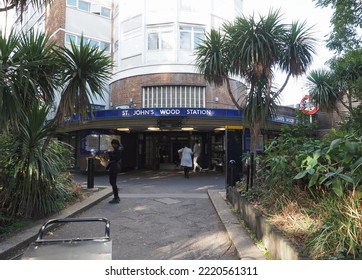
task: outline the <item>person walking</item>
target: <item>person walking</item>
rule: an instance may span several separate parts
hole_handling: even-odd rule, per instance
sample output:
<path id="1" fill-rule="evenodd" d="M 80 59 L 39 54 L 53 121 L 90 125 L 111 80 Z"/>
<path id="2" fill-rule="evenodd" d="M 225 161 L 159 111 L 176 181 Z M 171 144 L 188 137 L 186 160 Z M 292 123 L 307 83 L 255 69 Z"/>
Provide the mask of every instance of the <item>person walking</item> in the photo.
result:
<path id="1" fill-rule="evenodd" d="M 196 139 L 193 149 L 193 172 L 196 172 L 198 167 L 200 171 L 202 171 L 202 167 L 198 164 L 198 160 L 201 154 L 201 146 L 198 139 L 197 141 Z"/>
<path id="2" fill-rule="evenodd" d="M 193 152 L 192 151 L 189 147 L 188 148 L 186 143 L 184 143 L 183 146 L 183 148 L 179 149 L 178 152 L 181 158 L 181 163 L 179 164 L 183 167 L 184 171 L 184 176 L 185 178 L 189 178 L 189 171 L 192 167 L 192 156 Z"/>
<path id="3" fill-rule="evenodd" d="M 109 203 L 114 204 L 121 202 L 120 201 L 117 184 L 117 175 L 121 170 L 121 160 L 122 156 L 123 146 L 117 139 L 113 139 L 111 142 L 112 148 L 113 146 L 113 151 L 109 152 L 108 153 L 109 157 L 109 161 L 106 167 L 107 170 L 109 170 L 109 181 L 112 188 L 114 198 L 110 201 L 109 202 Z"/>

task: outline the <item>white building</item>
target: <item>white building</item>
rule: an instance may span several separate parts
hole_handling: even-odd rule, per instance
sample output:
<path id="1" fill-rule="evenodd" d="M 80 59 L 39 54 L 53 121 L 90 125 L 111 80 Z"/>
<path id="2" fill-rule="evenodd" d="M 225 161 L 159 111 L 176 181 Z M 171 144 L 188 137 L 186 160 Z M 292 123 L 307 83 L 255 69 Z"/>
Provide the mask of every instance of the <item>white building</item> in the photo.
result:
<path id="1" fill-rule="evenodd" d="M 250 147 L 250 138 L 248 130 L 242 127 L 242 113 L 236 110 L 225 87 L 215 87 L 204 80 L 202 75 L 197 72 L 194 63 L 194 49 L 210 28 L 217 28 L 227 21 L 232 21 L 242 13 L 243 0 L 118 0 L 110 1 L 56 0 L 51 6 L 38 12 L 29 10 L 22 23 L 18 21 L 17 26 L 26 30 L 33 26 L 45 31 L 60 45 L 67 45 L 71 41 L 78 43 L 82 34 L 91 44 L 110 52 L 115 65 L 109 88 L 109 98 L 104 101 L 98 100 L 94 102 L 102 111 L 94 111 L 94 118 L 83 122 L 76 118 L 62 128 L 70 134 L 68 141 L 77 149 L 76 166 L 83 170 L 86 164 L 86 158 L 93 154 L 100 154 L 108 148 L 110 139 L 119 138 L 125 147 L 124 168 L 160 168 L 178 160 L 177 151 L 182 143 L 187 142 L 190 146 L 198 139 L 202 146 L 201 167 L 220 168 L 231 159 L 235 159 L 239 165 L 241 154 Z M 233 80 L 232 86 L 240 85 L 239 81 Z M 102 168 L 102 158 L 98 163 L 98 168 Z M 285 123 L 290 123 L 291 119 L 285 119 Z M 284 120 L 282 115 L 277 121 Z"/>

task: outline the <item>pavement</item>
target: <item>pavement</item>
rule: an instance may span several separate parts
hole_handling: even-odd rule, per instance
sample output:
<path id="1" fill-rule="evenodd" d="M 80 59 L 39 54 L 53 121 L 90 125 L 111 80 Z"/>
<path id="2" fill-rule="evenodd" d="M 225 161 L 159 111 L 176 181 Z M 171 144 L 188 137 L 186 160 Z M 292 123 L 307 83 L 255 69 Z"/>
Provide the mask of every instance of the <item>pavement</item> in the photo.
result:
<path id="1" fill-rule="evenodd" d="M 83 186 L 91 195 L 83 201 L 78 202 L 49 218 L 50 219 L 72 217 L 105 217 L 111 221 L 112 259 L 154 259 L 158 260 L 189 259 L 216 259 L 265 260 L 263 253 L 257 246 L 237 219 L 225 198 L 225 179 L 223 173 L 209 172 L 202 172 L 190 173 L 190 179 L 183 178 L 183 173 L 181 169 L 174 168 L 169 170 L 153 171 L 132 171 L 119 174 L 118 179 L 119 192 L 121 200 L 119 204 L 108 204 L 113 194 L 106 174 L 94 176 L 94 188 L 87 189 L 87 175 L 75 172 L 72 177 Z M 36 239 L 39 230 L 45 219 L 4 240 L 0 244 L 0 259 L 19 259 L 25 248 Z M 64 238 L 92 234 L 95 227 L 91 225 L 78 228 L 71 223 L 54 230 L 53 234 L 55 238 Z"/>

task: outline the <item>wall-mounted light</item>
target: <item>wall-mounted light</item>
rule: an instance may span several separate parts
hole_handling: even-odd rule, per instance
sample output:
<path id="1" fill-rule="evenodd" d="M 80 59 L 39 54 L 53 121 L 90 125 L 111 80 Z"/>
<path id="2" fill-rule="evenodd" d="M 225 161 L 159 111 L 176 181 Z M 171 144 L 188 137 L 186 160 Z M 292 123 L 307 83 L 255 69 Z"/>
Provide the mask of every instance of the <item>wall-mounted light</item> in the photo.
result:
<path id="1" fill-rule="evenodd" d="M 219 97 L 215 97 L 215 102 L 219 102 Z"/>
<path id="2" fill-rule="evenodd" d="M 132 99 L 131 97 L 129 100 L 130 103 L 133 103 L 134 101 L 133 97 Z"/>

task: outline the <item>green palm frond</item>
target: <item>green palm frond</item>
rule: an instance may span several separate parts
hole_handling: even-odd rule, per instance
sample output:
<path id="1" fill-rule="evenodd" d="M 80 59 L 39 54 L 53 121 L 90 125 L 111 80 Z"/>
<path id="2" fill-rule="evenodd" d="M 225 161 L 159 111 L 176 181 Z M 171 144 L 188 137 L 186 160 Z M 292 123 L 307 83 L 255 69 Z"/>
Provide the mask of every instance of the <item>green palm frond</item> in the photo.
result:
<path id="1" fill-rule="evenodd" d="M 288 73 L 291 73 L 292 76 L 299 76 L 305 74 L 308 68 L 311 64 L 313 60 L 313 55 L 316 54 L 316 49 L 315 49 L 317 41 L 313 35 L 313 27 L 308 27 L 306 22 L 293 21 L 288 31 L 284 34 L 283 43 L 283 47 L 279 53 L 279 65 L 282 70 Z"/>
<path id="2" fill-rule="evenodd" d="M 331 111 L 336 110 L 338 101 L 339 92 L 336 81 L 333 75 L 330 71 L 322 69 L 323 70 L 315 70 L 311 71 L 307 77 L 307 87 L 310 94 L 310 98 L 314 100 L 318 104 L 322 110 Z"/>
<path id="3" fill-rule="evenodd" d="M 233 65 L 233 73 L 244 76 L 253 84 L 257 78 L 258 79 L 264 76 L 268 77 L 271 75 L 273 66 L 277 61 L 281 46 L 281 38 L 285 31 L 285 25 L 280 22 L 281 16 L 276 12 L 270 11 L 267 17 L 260 17 L 258 21 L 256 19 L 254 15 L 248 18 L 242 17 L 237 18 L 234 23 L 224 25 L 225 29 L 228 34 L 229 51 Z"/>
<path id="4" fill-rule="evenodd" d="M 203 73 L 205 79 L 210 82 L 213 82 L 217 85 L 222 85 L 226 77 L 228 77 L 230 69 L 230 61 L 227 55 L 225 48 L 225 35 L 221 34 L 221 32 L 214 29 L 212 29 L 209 33 L 205 34 L 205 38 L 198 46 L 195 51 L 196 59 L 195 59 L 198 70 L 201 73 Z"/>
<path id="5" fill-rule="evenodd" d="M 93 47 L 88 43 L 84 43 L 83 36 L 79 46 L 75 45 L 72 41 L 70 48 L 60 48 L 57 52 L 60 62 L 60 67 L 64 70 L 62 82 L 63 82 L 62 93 L 57 115 L 58 122 L 62 122 L 64 117 L 73 113 L 79 113 L 83 117 L 87 115 L 87 112 L 91 110 L 90 106 L 94 97 L 103 97 L 103 92 L 107 85 L 107 81 L 111 78 L 111 74 L 112 64 L 110 56 L 106 54 L 103 50 Z"/>

